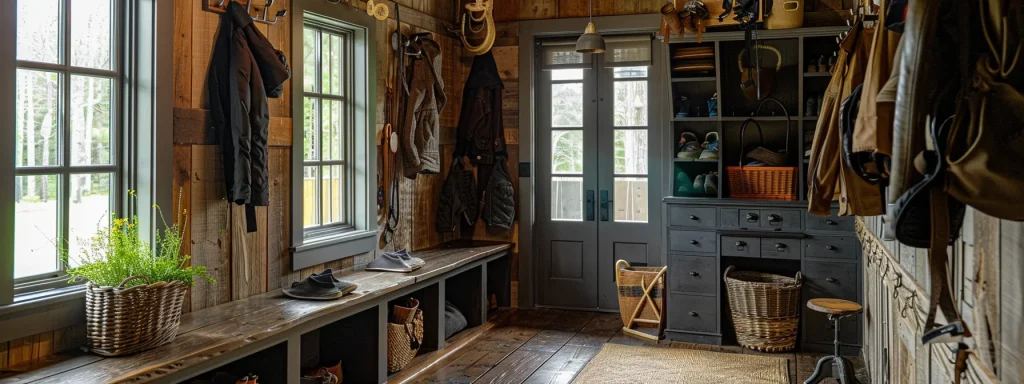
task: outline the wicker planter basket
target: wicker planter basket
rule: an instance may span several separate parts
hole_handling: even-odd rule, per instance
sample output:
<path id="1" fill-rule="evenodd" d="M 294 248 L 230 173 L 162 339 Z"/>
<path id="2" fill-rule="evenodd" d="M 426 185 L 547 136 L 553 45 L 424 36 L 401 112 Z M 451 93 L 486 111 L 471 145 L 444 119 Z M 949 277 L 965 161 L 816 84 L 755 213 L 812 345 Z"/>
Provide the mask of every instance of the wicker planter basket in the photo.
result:
<path id="1" fill-rule="evenodd" d="M 388 373 L 393 373 L 398 372 L 405 368 L 413 359 L 417 354 L 421 346 L 424 334 L 423 315 L 423 311 L 415 308 L 415 313 L 411 320 L 405 323 L 393 323 L 389 322 L 387 325 L 387 336 L 388 340 L 387 347 L 387 367 Z"/>
<path id="2" fill-rule="evenodd" d="M 729 305 L 738 343 L 744 347 L 763 352 L 782 352 L 794 350 L 799 326 L 802 278 L 799 271 L 795 278 L 750 271 L 734 271 L 735 266 L 729 266 L 725 272 L 724 278 L 727 289 Z"/>
<path id="3" fill-rule="evenodd" d="M 664 305 L 667 285 L 665 279 L 668 267 L 631 267 L 626 260 L 618 260 L 615 267 L 619 306 L 623 324 L 623 330 L 625 334 L 643 339 L 655 341 L 662 338 L 665 327 Z M 654 334 L 638 331 L 633 327 L 653 329 Z"/>
<path id="4" fill-rule="evenodd" d="M 134 276 L 126 279 L 117 287 L 103 286 L 88 283 L 86 290 L 86 317 L 88 347 L 94 353 L 104 356 L 121 356 L 148 350 L 167 343 L 175 338 L 179 327 L 183 304 L 187 286 L 179 281 L 150 283 L 144 276 Z M 147 284 L 125 288 L 126 283 L 139 279 L 145 280 Z"/>

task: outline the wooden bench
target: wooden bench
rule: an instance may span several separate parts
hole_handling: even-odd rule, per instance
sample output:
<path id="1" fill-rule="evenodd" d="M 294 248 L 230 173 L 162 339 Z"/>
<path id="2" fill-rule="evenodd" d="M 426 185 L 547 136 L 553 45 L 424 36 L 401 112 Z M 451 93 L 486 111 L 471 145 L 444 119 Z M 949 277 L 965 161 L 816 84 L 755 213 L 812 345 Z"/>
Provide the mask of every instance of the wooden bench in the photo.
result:
<path id="1" fill-rule="evenodd" d="M 389 302 L 411 296 L 419 299 L 424 312 L 425 334 L 421 354 L 444 348 L 444 303 L 446 299 L 456 304 L 465 314 L 471 327 L 482 325 L 487 319 L 489 291 L 497 296 L 500 306 L 509 306 L 509 244 L 466 243 L 448 247 L 415 252 L 427 263 L 420 269 L 408 274 L 361 271 L 345 271 L 338 278 L 358 283 L 355 293 L 333 301 L 305 301 L 288 298 L 279 290 L 183 315 L 178 337 L 169 344 L 131 356 L 104 358 L 91 354 L 78 356 L 13 377 L 3 378 L 0 382 L 35 383 L 166 383 L 187 382 L 204 374 L 228 367 L 245 371 L 232 373 L 246 374 L 253 369 L 260 369 L 261 383 L 298 383 L 303 357 L 323 360 L 342 359 L 346 382 L 383 382 L 387 381 L 386 362 L 386 326 Z"/>

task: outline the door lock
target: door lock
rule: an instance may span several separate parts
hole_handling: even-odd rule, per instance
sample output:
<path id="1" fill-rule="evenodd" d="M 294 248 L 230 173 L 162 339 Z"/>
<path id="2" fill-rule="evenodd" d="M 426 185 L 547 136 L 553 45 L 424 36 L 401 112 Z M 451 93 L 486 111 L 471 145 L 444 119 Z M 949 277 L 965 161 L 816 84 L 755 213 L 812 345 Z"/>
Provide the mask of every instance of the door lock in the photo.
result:
<path id="1" fill-rule="evenodd" d="M 609 192 L 606 190 L 600 190 L 600 217 L 601 221 L 609 221 L 610 213 L 610 205 L 613 201 L 609 197 Z"/>
<path id="2" fill-rule="evenodd" d="M 594 206 L 595 200 L 595 190 L 586 190 L 585 217 L 585 221 L 594 221 L 595 217 L 595 210 Z"/>

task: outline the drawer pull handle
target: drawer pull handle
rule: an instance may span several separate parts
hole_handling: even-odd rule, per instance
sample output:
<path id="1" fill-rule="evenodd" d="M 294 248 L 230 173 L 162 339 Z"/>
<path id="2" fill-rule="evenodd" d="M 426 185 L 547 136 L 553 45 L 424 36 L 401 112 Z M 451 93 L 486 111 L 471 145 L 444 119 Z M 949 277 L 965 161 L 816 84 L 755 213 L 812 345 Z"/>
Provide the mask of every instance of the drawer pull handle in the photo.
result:
<path id="1" fill-rule="evenodd" d="M 699 276 L 699 273 L 695 271 L 691 271 L 689 274 L 694 277 Z"/>
<path id="2" fill-rule="evenodd" d="M 691 220 L 696 221 L 700 219 L 698 217 L 694 215 L 690 215 L 689 218 Z"/>
<path id="3" fill-rule="evenodd" d="M 734 244 L 738 247 L 742 247 L 747 245 L 747 243 L 743 241 L 738 241 Z"/>
<path id="4" fill-rule="evenodd" d="M 836 281 L 837 280 L 831 277 L 828 277 L 824 280 L 827 282 L 831 283 L 835 283 Z"/>
<path id="5" fill-rule="evenodd" d="M 834 226 L 838 225 L 839 224 L 835 221 L 831 220 L 826 220 L 825 222 L 827 225 Z"/>
<path id="6" fill-rule="evenodd" d="M 836 247 L 831 245 L 828 245 L 824 248 L 827 250 L 832 251 L 836 250 Z"/>
<path id="7" fill-rule="evenodd" d="M 778 251 L 782 251 L 787 247 L 786 244 L 782 243 L 776 243 L 775 246 L 777 250 Z"/>
<path id="8" fill-rule="evenodd" d="M 690 239 L 689 244 L 693 245 L 697 245 L 698 243 L 698 241 L 696 240 L 691 240 Z"/>
<path id="9" fill-rule="evenodd" d="M 694 311 L 690 311 L 689 314 L 689 315 L 693 317 L 697 317 L 698 315 L 698 313 Z"/>
<path id="10" fill-rule="evenodd" d="M 783 218 L 781 216 L 774 214 L 770 214 L 769 217 L 769 222 L 772 223 L 778 223 L 782 222 Z"/>
<path id="11" fill-rule="evenodd" d="M 756 222 L 759 220 L 759 216 L 755 213 L 747 213 L 746 220 L 749 222 Z"/>

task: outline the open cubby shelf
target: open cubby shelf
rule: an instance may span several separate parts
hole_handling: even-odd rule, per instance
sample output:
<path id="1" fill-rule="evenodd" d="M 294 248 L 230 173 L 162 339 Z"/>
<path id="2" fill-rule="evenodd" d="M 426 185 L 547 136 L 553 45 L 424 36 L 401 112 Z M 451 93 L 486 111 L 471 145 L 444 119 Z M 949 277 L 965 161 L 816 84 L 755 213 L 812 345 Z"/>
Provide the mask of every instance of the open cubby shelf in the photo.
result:
<path id="1" fill-rule="evenodd" d="M 672 108 L 669 119 L 673 128 L 668 131 L 672 136 L 665 139 L 671 143 L 668 178 L 667 196 L 705 200 L 710 199 L 744 201 L 731 198 L 727 170 L 729 166 L 739 165 L 745 153 L 757 145 L 756 134 L 748 132 L 742 149 L 739 133 L 742 122 L 752 117 L 762 125 L 764 140 L 760 145 L 775 151 L 786 147 L 786 113 L 774 103 L 768 103 L 753 117 L 760 101 L 747 100 L 740 86 L 742 74 L 739 67 L 740 54 L 745 47 L 742 34 L 724 34 L 698 43 L 687 41 L 672 41 L 667 47 L 670 64 L 666 70 L 672 83 L 668 86 Z M 803 154 L 809 147 L 819 113 L 805 109 L 817 104 L 817 97 L 823 94 L 831 79 L 827 66 L 828 59 L 839 49 L 835 36 L 845 28 L 832 28 L 795 29 L 782 34 L 768 34 L 758 43 L 775 47 L 781 54 L 781 58 L 767 51 L 761 53 L 762 66 L 774 66 L 782 59 L 770 96 L 781 102 L 789 116 L 788 159 L 785 166 L 797 168 L 796 182 L 798 201 L 806 199 L 806 161 Z M 682 132 L 693 132 L 702 142 L 706 133 L 711 131 L 718 132 L 720 137 L 720 161 L 695 161 L 676 158 L 677 146 Z M 672 57 L 678 48 L 714 47 L 715 70 L 704 73 L 683 73 L 672 70 L 680 61 Z M 718 196 L 694 196 L 679 185 L 709 172 L 717 172 L 719 176 Z M 708 99 L 717 94 L 716 116 L 709 116 Z M 687 104 L 679 101 L 684 95 L 689 101 L 685 117 L 679 114 L 681 107 Z M 818 72 L 817 59 L 825 56 L 826 68 Z M 813 57 L 815 68 L 808 68 Z M 810 97 L 815 99 L 810 106 L 807 101 Z M 768 200 L 767 204 L 782 203 Z"/>

